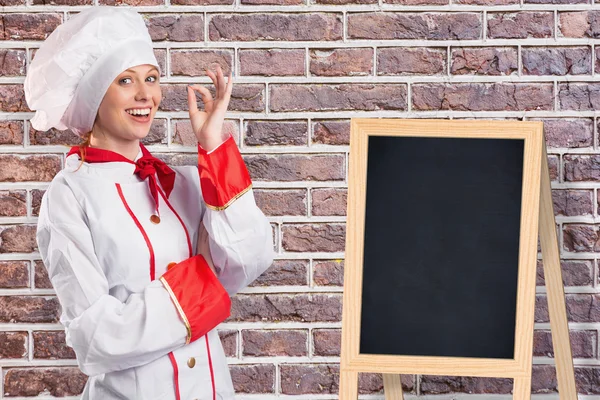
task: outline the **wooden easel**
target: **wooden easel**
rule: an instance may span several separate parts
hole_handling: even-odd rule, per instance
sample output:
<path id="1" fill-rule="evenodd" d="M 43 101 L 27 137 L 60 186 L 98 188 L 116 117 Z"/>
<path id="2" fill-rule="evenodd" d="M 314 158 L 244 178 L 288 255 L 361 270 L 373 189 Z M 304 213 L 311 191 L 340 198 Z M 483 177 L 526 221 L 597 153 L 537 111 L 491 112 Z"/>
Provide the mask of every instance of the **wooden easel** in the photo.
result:
<path id="1" fill-rule="evenodd" d="M 577 394 L 571 350 L 560 259 L 555 223 L 545 139 L 541 134 L 541 159 L 538 165 L 537 160 L 526 168 L 540 167 L 538 232 L 541 245 L 551 330 L 555 360 L 559 395 L 561 400 L 577 400 Z M 364 359 L 358 360 L 351 360 L 354 343 L 351 343 L 350 334 L 346 331 L 346 340 L 342 340 L 342 359 L 340 373 L 340 400 L 356 400 L 358 391 L 358 372 L 374 372 L 373 363 Z M 517 373 L 512 372 L 514 381 L 513 400 L 529 400 L 531 395 L 532 357 L 532 347 L 533 337 L 527 339 L 525 347 L 529 354 L 524 356 L 524 368 L 520 368 Z M 403 393 L 400 375 L 389 358 L 381 357 L 384 363 L 376 369 L 383 374 L 385 400 L 403 400 Z M 403 368 L 402 373 L 419 373 L 419 368 L 427 368 L 426 374 L 452 375 L 446 359 L 439 363 L 425 361 L 409 368 Z M 490 370 L 473 376 L 499 377 L 498 369 Z M 353 312 L 346 311 L 351 318 L 346 317 L 348 326 L 358 323 Z M 366 167 L 360 159 L 360 165 L 354 165 L 354 173 L 360 172 Z M 530 322 L 526 321 L 527 327 L 526 331 L 533 333 L 533 314 Z M 361 120 L 353 121 L 352 130 L 358 131 Z M 360 199 L 357 204 L 352 203 L 357 199 L 349 199 L 349 207 L 360 206 Z M 461 376 L 469 376 L 467 366 L 461 370 Z M 535 283 L 530 280 L 526 283 L 529 291 L 531 286 L 535 287 Z M 351 283 L 361 275 L 356 274 L 347 281 Z M 359 232 L 357 237 L 351 238 L 354 242 L 363 233 Z M 356 219 L 364 218 L 363 214 L 358 214 Z M 354 149 L 356 155 L 362 150 Z M 411 125 L 405 129 L 414 129 Z M 538 129 L 542 130 L 540 121 Z M 358 145 L 364 146 L 364 142 Z"/>

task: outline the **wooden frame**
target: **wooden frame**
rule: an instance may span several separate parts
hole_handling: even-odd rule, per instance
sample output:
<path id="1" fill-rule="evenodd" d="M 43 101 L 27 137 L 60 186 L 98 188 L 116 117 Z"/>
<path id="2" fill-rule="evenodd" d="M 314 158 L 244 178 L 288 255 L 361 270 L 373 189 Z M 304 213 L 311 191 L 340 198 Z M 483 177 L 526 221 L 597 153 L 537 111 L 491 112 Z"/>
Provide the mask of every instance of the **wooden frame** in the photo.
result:
<path id="1" fill-rule="evenodd" d="M 399 374 L 420 374 L 514 378 L 514 399 L 529 399 L 531 384 L 538 228 L 541 235 L 553 338 L 557 360 L 557 370 L 561 399 L 576 399 L 574 380 L 558 251 L 554 221 L 542 122 L 462 120 L 390 119 L 353 119 L 351 123 L 350 162 L 342 324 L 342 339 L 340 381 L 340 400 L 353 400 L 357 399 L 357 384 L 358 372 L 383 372 L 386 399 L 402 400 L 402 391 Z M 397 136 L 520 139 L 524 139 L 524 156 L 521 213 L 514 360 L 499 359 L 359 354 L 362 286 L 362 267 L 364 238 L 368 136 Z"/>

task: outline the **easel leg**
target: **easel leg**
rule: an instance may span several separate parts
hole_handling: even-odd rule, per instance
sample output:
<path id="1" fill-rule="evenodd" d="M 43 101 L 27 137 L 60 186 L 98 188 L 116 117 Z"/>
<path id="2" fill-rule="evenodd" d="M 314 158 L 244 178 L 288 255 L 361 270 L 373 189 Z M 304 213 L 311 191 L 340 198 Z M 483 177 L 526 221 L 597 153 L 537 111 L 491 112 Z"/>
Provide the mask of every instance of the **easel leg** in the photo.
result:
<path id="1" fill-rule="evenodd" d="M 531 396 L 531 374 L 530 376 L 518 378 L 514 378 L 513 395 L 513 400 L 530 400 Z"/>
<path id="2" fill-rule="evenodd" d="M 384 388 L 385 400 L 403 400 L 403 392 L 401 382 L 401 375 L 397 374 L 383 374 L 383 380 Z"/>
<path id="3" fill-rule="evenodd" d="M 342 370 L 340 370 L 339 400 L 358 400 L 358 372 Z"/>
<path id="4" fill-rule="evenodd" d="M 575 383 L 574 372 L 567 317 L 558 243 L 555 224 L 548 165 L 547 162 L 546 145 L 544 140 L 543 147 L 542 167 L 541 174 L 540 217 L 539 231 L 543 262 L 545 283 L 547 290 L 547 297 L 553 346 L 555 358 L 559 398 L 563 400 L 577 400 L 577 391 Z"/>

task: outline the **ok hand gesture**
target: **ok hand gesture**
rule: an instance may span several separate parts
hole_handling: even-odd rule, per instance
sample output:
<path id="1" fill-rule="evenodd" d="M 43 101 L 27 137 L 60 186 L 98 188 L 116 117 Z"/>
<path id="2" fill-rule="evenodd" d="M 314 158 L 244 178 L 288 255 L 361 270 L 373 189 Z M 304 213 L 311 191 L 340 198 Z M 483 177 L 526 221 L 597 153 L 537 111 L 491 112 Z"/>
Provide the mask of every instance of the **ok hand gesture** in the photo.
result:
<path id="1" fill-rule="evenodd" d="M 212 95 L 206 87 L 199 85 L 188 85 L 188 102 L 190 119 L 193 131 L 201 147 L 209 152 L 223 142 L 222 131 L 225 114 L 228 107 L 233 85 L 232 75 L 231 70 L 226 84 L 221 67 L 217 66 L 217 74 L 206 69 L 206 74 L 210 77 L 214 84 L 216 89 L 216 97 L 213 99 Z M 204 104 L 204 111 L 198 110 L 196 94 L 196 90 L 199 92 Z"/>

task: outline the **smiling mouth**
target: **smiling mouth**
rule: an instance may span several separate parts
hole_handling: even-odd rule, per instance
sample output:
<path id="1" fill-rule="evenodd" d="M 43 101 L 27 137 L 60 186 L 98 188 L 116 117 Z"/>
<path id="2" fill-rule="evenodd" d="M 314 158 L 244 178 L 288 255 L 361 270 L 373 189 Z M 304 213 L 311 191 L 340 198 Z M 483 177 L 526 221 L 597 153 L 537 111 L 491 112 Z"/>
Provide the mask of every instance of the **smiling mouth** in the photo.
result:
<path id="1" fill-rule="evenodd" d="M 145 115 L 130 114 L 129 112 L 125 111 L 126 114 L 133 120 L 137 122 L 144 123 L 145 123 L 151 120 L 150 119 L 151 112 Z"/>

